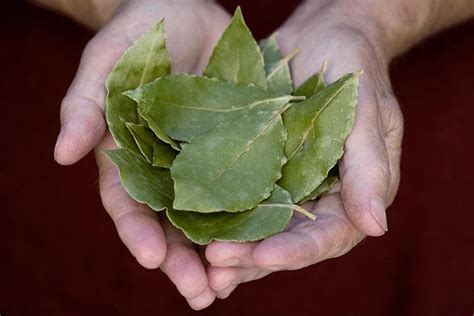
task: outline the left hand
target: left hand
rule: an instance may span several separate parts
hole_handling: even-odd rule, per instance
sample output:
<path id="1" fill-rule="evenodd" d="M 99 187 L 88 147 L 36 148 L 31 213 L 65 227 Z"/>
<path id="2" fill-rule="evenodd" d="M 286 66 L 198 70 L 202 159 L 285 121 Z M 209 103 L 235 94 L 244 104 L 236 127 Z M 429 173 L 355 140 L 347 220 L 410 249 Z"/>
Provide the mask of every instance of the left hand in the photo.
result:
<path id="1" fill-rule="evenodd" d="M 388 74 L 388 64 L 392 56 L 379 33 L 377 24 L 365 15 L 358 18 L 356 14 L 348 14 L 346 4 L 336 1 L 317 6 L 317 2 L 305 2 L 279 30 L 279 40 L 284 54 L 296 47 L 301 48 L 302 53 L 293 60 L 292 69 L 296 86 L 318 70 L 324 61 L 328 61 L 327 81 L 332 82 L 346 73 L 361 69 L 365 72 L 360 78 L 358 106 L 353 130 L 345 145 L 345 153 L 339 165 L 341 181 L 332 191 L 317 202 L 307 203 L 304 207 L 318 216 L 315 222 L 295 216 L 286 231 L 259 242 L 241 243 L 213 242 L 206 248 L 206 256 L 211 265 L 208 269 L 209 284 L 219 298 L 225 298 L 241 283 L 261 278 L 274 271 L 299 269 L 346 253 L 363 239 L 365 235 L 380 236 L 387 232 L 386 207 L 393 202 L 399 183 L 399 168 L 403 127 L 403 118 L 397 102 L 392 92 Z"/>

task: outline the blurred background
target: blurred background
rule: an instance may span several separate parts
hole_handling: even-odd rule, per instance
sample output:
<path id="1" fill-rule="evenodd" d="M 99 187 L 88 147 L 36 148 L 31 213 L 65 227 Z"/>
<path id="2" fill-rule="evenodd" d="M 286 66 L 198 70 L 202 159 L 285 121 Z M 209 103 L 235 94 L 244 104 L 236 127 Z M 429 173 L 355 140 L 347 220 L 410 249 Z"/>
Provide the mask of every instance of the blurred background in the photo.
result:
<path id="1" fill-rule="evenodd" d="M 83 47 L 94 34 L 66 18 L 19 1 L 3 1 L 0 13 L 0 70 L 0 132 L 0 315 L 119 315 L 194 314 L 166 276 L 158 270 L 143 269 L 128 252 L 117 236 L 112 222 L 101 206 L 98 192 L 96 167 L 92 154 L 74 166 L 62 167 L 53 161 L 53 148 L 59 128 L 59 109 L 61 100 L 75 73 Z M 474 209 L 472 200 L 474 184 L 474 20 L 435 36 L 393 62 L 391 72 L 394 89 L 405 116 L 406 131 L 403 146 L 402 179 L 398 196 L 388 213 L 389 231 L 384 237 L 367 239 L 346 255 L 299 271 L 277 273 L 258 281 L 242 285 L 226 300 L 217 302 L 200 314 L 209 315 L 409 315 L 474 315 Z M 250 27 L 258 38 L 266 36 L 290 14 L 299 1 L 256 1 L 220 1 L 231 13 L 240 2 Z"/>

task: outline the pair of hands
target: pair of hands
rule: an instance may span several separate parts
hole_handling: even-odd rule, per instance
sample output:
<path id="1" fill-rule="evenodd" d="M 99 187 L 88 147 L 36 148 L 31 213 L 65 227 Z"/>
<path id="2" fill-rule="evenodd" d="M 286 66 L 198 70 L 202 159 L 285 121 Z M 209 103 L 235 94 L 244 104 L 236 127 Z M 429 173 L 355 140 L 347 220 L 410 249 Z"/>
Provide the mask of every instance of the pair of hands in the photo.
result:
<path id="1" fill-rule="evenodd" d="M 61 164 L 67 165 L 75 163 L 94 148 L 100 174 L 100 189 L 103 205 L 113 220 L 121 239 L 142 266 L 152 269 L 160 267 L 173 282 L 192 308 L 201 309 L 210 305 L 216 297 L 225 298 L 241 283 L 261 278 L 274 271 L 299 269 L 346 253 L 366 236 L 381 236 L 387 229 L 385 209 L 393 200 L 399 184 L 399 168 L 403 121 L 400 110 L 391 90 L 388 74 L 389 53 L 372 22 L 348 14 L 345 6 L 336 1 L 329 3 L 307 2 L 301 5 L 287 22 L 279 28 L 279 41 L 284 55 L 297 46 L 302 49 L 291 65 L 296 87 L 320 68 L 323 61 L 328 60 L 327 82 L 331 82 L 347 72 L 363 69 L 365 74 L 360 78 L 359 101 L 354 128 L 346 143 L 345 154 L 339 165 L 341 181 L 332 191 L 317 202 L 308 203 L 305 207 L 317 215 L 317 221 L 312 222 L 295 215 L 286 231 L 260 242 L 244 243 L 213 242 L 204 249 L 197 247 L 189 241 L 162 216 L 131 199 L 122 187 L 115 166 L 100 152 L 115 146 L 104 119 L 105 79 L 125 49 L 154 23 L 164 17 L 166 22 L 167 43 L 172 59 L 172 72 L 201 73 L 207 63 L 213 47 L 230 20 L 229 14 L 213 2 L 198 0 L 193 2 L 141 0 L 123 2 L 114 16 L 89 43 L 84 51 L 78 71 L 62 103 L 61 112 L 62 127 L 55 149 L 55 159 Z"/>

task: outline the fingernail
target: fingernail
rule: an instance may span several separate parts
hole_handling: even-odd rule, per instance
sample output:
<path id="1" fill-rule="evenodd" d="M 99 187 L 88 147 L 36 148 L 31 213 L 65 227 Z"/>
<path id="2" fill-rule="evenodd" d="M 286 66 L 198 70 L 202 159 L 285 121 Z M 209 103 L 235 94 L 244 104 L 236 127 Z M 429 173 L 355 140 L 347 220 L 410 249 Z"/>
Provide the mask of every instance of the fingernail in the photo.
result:
<path id="1" fill-rule="evenodd" d="M 370 213 L 375 222 L 377 223 L 384 232 L 387 232 L 388 230 L 387 222 L 385 205 L 382 199 L 375 197 L 370 200 Z"/>
<path id="2" fill-rule="evenodd" d="M 65 134 L 65 129 L 64 125 L 62 125 L 60 131 L 60 132 L 57 138 L 54 150 L 54 156 L 57 157 L 57 152 L 60 145 L 61 144 Z"/>

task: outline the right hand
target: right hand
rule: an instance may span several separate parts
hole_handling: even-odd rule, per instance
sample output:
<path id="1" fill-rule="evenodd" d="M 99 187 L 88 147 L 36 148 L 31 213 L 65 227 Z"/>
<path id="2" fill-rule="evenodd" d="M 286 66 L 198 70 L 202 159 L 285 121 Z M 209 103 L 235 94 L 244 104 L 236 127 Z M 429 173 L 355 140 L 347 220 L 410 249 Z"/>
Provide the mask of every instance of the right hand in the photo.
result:
<path id="1" fill-rule="evenodd" d="M 209 287 L 205 269 L 201 259 L 194 246 L 163 217 L 159 219 L 156 213 L 147 207 L 131 199 L 121 185 L 116 168 L 100 151 L 117 147 L 106 127 L 104 112 L 106 93 L 105 84 L 106 78 L 121 55 L 137 38 L 154 24 L 164 17 L 167 37 L 167 45 L 172 61 L 172 71 L 182 73 L 200 73 L 206 65 L 215 43 L 229 22 L 230 17 L 223 9 L 213 2 L 199 0 L 182 1 L 133 0 L 123 2 L 113 17 L 96 35 L 88 44 L 83 53 L 79 68 L 73 81 L 61 105 L 61 131 L 58 137 L 54 155 L 57 162 L 63 165 L 74 164 L 95 147 L 95 152 L 100 174 L 99 182 L 102 201 L 105 208 L 115 223 L 120 238 L 142 266 L 152 269 L 159 267 L 165 272 L 188 302 L 193 309 L 201 309 L 211 304 L 215 298 L 215 293 Z"/>

